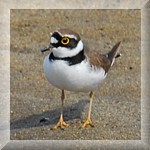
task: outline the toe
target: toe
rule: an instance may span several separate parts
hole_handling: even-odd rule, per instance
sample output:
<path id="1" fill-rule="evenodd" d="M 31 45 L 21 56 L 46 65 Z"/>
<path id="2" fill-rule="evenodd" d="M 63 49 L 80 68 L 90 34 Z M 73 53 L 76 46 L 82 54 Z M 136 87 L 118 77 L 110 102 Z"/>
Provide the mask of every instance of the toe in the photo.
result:
<path id="1" fill-rule="evenodd" d="M 92 123 L 91 119 L 88 119 L 83 123 L 82 128 L 84 128 L 88 125 L 91 125 L 89 126 L 94 127 L 93 123 Z"/>

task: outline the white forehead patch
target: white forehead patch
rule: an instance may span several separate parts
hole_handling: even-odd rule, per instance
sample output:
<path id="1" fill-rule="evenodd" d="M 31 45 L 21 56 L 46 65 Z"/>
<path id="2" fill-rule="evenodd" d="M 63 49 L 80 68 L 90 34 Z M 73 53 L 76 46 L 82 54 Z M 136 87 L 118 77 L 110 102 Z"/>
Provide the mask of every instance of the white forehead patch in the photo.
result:
<path id="1" fill-rule="evenodd" d="M 64 37 L 67 37 L 72 38 L 76 40 L 77 40 L 77 37 L 75 35 L 65 34 Z"/>
<path id="2" fill-rule="evenodd" d="M 60 34 L 58 35 L 60 35 L 63 37 L 75 38 L 73 39 L 77 40 L 77 37 L 75 35 L 71 34 L 67 34 L 63 35 L 58 31 L 56 32 Z"/>
<path id="3" fill-rule="evenodd" d="M 50 41 L 53 45 L 54 42 L 54 44 L 58 43 L 58 40 L 56 38 L 52 37 L 51 37 Z"/>

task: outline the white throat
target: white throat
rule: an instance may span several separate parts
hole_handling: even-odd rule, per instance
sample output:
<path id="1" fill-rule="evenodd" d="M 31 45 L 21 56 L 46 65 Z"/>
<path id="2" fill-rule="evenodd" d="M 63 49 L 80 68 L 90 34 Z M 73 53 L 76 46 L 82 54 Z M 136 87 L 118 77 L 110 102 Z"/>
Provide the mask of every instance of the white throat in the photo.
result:
<path id="1" fill-rule="evenodd" d="M 71 57 L 76 55 L 81 51 L 83 50 L 83 42 L 80 40 L 75 48 L 71 49 L 63 47 L 61 47 L 53 48 L 52 51 L 55 57 L 63 58 L 66 57 Z"/>

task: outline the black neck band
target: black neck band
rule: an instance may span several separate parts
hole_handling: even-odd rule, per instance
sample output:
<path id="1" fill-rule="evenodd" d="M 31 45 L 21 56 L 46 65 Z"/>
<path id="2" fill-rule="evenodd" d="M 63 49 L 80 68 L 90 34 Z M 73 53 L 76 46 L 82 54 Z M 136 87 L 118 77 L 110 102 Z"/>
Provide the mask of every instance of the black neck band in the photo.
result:
<path id="1" fill-rule="evenodd" d="M 73 65 L 80 63 L 85 59 L 84 50 L 84 49 L 77 54 L 77 55 L 70 57 L 65 57 L 63 58 L 55 57 L 52 52 L 50 55 L 49 58 L 50 61 L 58 60 L 62 60 L 67 61 L 70 66 Z"/>

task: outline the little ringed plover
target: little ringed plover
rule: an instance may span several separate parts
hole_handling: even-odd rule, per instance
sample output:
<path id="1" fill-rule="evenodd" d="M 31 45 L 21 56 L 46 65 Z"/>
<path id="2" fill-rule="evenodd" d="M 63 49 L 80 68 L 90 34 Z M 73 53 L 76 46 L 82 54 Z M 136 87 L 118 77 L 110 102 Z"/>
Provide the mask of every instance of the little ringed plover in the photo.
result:
<path id="1" fill-rule="evenodd" d="M 120 56 L 120 53 L 118 52 L 119 48 L 121 42 L 116 43 L 116 44 L 111 50 L 111 51 L 106 54 L 101 54 L 98 52 L 94 50 L 88 50 L 84 45 L 79 35 L 80 34 L 75 33 L 75 32 L 68 29 L 59 29 L 51 34 L 50 40 L 50 44 L 47 48 L 42 50 L 42 52 L 44 52 L 50 50 L 50 53 L 45 57 L 43 65 L 45 75 L 49 82 L 54 86 L 62 90 L 61 96 L 62 106 L 60 118 L 58 122 L 53 128 L 54 129 L 60 128 L 67 127 L 69 124 L 64 121 L 63 116 L 63 107 L 65 96 L 65 90 L 69 91 L 84 92 L 89 92 L 90 102 L 89 110 L 88 113 L 86 121 L 84 122 L 82 126 L 83 128 L 89 125 L 93 127 L 93 124 L 91 120 L 91 112 L 93 97 L 93 91 L 98 88 L 101 82 L 106 78 L 108 71 L 113 64 L 115 59 L 116 58 Z"/>

